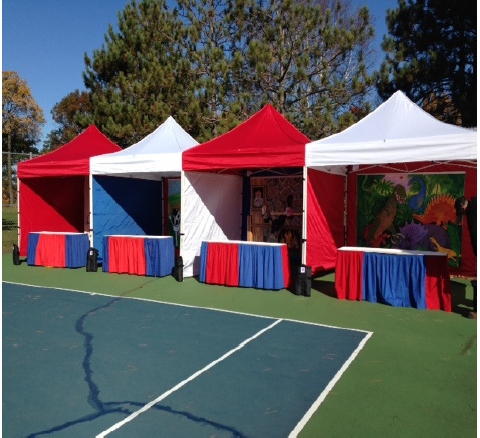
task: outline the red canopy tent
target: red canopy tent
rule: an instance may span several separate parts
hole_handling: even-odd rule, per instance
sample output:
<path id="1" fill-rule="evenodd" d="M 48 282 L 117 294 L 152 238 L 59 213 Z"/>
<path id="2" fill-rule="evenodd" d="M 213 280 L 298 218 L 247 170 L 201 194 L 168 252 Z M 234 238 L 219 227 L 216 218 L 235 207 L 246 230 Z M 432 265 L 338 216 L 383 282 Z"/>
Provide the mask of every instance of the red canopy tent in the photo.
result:
<path id="1" fill-rule="evenodd" d="M 88 222 L 90 206 L 89 191 L 90 157 L 118 151 L 122 149 L 112 142 L 93 125 L 92 125 L 73 140 L 53 152 L 19 163 L 17 171 L 19 196 L 19 244 L 21 256 L 27 256 L 28 233 L 38 231 L 75 232 L 91 231 Z"/>
<path id="2" fill-rule="evenodd" d="M 239 126 L 219 137 L 183 152 L 183 170 L 188 171 L 234 169 L 251 169 L 281 167 L 303 167 L 305 163 L 305 146 L 310 140 L 285 119 L 272 105 L 268 104 L 261 110 Z"/>
<path id="3" fill-rule="evenodd" d="M 182 157 L 182 202 L 181 231 L 183 235 L 181 250 L 184 263 L 184 276 L 197 275 L 201 243 L 203 240 L 224 239 L 236 240 L 244 236 L 245 222 L 241 218 L 249 214 L 247 203 L 243 202 L 245 193 L 249 193 L 249 174 L 261 169 L 298 169 L 304 178 L 303 200 L 302 261 L 312 267 L 314 273 L 335 266 L 336 242 L 341 245 L 343 241 L 343 217 L 329 207 L 333 197 L 338 196 L 343 203 L 344 178 L 313 170 L 307 170 L 305 166 L 305 145 L 309 140 L 269 104 L 236 128 L 221 136 L 184 152 Z M 330 225 L 339 223 L 340 227 L 332 229 Z M 324 185 L 328 183 L 328 191 L 323 190 Z M 313 244 L 322 241 L 321 247 Z"/>

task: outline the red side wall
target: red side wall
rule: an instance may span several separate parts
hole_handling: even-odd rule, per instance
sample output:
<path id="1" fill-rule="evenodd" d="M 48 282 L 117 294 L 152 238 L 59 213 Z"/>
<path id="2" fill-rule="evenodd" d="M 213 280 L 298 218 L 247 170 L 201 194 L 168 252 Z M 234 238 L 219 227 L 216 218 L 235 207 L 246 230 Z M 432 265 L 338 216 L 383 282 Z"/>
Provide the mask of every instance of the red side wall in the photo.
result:
<path id="1" fill-rule="evenodd" d="M 53 177 L 31 178 L 25 179 L 20 182 L 20 190 L 19 207 L 20 215 L 19 220 L 20 232 L 20 254 L 23 258 L 27 255 L 28 237 L 29 232 L 40 231 L 71 232 L 84 232 L 84 207 L 85 185 L 86 176 L 74 176 L 72 177 Z"/>
<path id="2" fill-rule="evenodd" d="M 337 248 L 344 245 L 344 209 L 345 177 L 331 174 L 308 168 L 307 199 L 307 266 L 312 266 L 312 274 L 335 268 Z"/>

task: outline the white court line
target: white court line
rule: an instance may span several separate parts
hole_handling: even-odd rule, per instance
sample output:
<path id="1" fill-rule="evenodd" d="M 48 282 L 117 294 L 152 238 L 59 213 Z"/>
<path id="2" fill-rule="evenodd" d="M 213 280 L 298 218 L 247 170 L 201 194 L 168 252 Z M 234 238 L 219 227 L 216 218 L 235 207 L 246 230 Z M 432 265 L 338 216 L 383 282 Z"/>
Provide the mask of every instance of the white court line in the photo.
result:
<path id="1" fill-rule="evenodd" d="M 173 306 L 196 309 L 200 309 L 246 316 L 258 318 L 275 320 L 278 319 L 277 317 L 267 316 L 218 308 L 192 305 L 146 298 L 134 297 L 126 295 L 113 295 L 105 293 L 80 290 L 50 286 L 34 285 L 31 284 L 7 281 L 2 280 L 2 283 L 24 286 L 35 288 L 40 288 L 57 290 L 87 294 L 93 296 L 116 298 L 121 298 L 127 300 L 132 300 Z M 343 330 L 354 331 L 372 335 L 374 333 L 366 330 L 349 327 L 342 327 L 325 324 L 286 318 L 281 318 L 282 320 L 296 323 Z"/>
<path id="2" fill-rule="evenodd" d="M 189 377 L 176 385 L 171 389 L 167 391 L 135 412 L 131 414 L 123 420 L 115 424 L 108 429 L 98 435 L 97 438 L 101 438 L 118 429 L 128 422 L 132 420 L 142 413 L 146 411 L 162 400 L 194 379 L 231 355 L 245 346 L 250 342 L 269 330 L 282 321 L 282 319 L 278 319 L 267 327 L 261 330 L 251 337 L 242 342 L 235 348 L 226 353 L 218 359 L 212 362 L 202 369 L 193 374 Z"/>
<path id="3" fill-rule="evenodd" d="M 368 340 L 373 334 L 373 332 L 369 332 L 353 352 L 348 359 L 342 366 L 331 381 L 328 384 L 317 399 L 303 417 L 294 429 L 288 436 L 290 438 L 296 438 L 298 434 L 305 426 L 320 405 L 325 399 L 328 394 L 333 388 L 340 378 L 356 357 L 360 351 L 364 346 Z"/>

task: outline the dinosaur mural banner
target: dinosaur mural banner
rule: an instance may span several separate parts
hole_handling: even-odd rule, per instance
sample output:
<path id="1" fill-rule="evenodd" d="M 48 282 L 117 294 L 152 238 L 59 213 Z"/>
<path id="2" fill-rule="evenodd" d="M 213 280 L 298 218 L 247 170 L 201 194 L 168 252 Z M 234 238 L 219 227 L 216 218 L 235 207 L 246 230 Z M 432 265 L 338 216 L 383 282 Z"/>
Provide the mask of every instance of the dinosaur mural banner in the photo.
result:
<path id="1" fill-rule="evenodd" d="M 428 174 L 389 173 L 384 174 L 367 174 L 357 175 L 357 245 L 366 247 L 389 248 L 443 252 L 447 253 L 450 267 L 461 267 L 462 241 L 462 227 L 458 224 L 454 205 L 455 199 L 465 194 L 465 173 L 434 173 Z"/>

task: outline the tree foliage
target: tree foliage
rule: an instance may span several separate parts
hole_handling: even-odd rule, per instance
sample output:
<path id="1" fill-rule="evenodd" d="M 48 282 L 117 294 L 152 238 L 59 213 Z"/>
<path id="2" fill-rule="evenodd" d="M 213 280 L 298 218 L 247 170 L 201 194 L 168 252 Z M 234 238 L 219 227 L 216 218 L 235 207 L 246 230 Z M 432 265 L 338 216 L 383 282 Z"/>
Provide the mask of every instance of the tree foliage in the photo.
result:
<path id="1" fill-rule="evenodd" d="M 175 7 L 170 9 L 165 0 L 132 0 L 119 15 L 118 33 L 110 26 L 102 48 L 94 51 L 92 59 L 85 54 L 84 82 L 91 98 L 92 112 L 76 121 L 84 125 L 94 123 L 112 140 L 123 147 L 133 144 L 152 131 L 171 114 L 197 141 L 205 141 L 230 130 L 270 102 L 311 139 L 317 139 L 335 132 L 356 121 L 356 115 L 368 110 L 365 98 L 375 84 L 368 72 L 373 57 L 370 47 L 374 34 L 367 7 L 355 11 L 339 0 L 177 0 Z"/>
<path id="2" fill-rule="evenodd" d="M 40 141 L 42 126 L 46 123 L 43 112 L 32 96 L 31 91 L 26 81 L 19 76 L 17 72 L 9 71 L 2 71 L 2 149 L 6 150 L 6 143 L 9 135 L 11 138 L 11 152 L 38 152 L 34 145 Z"/>
<path id="3" fill-rule="evenodd" d="M 43 112 L 31 95 L 31 91 L 26 81 L 19 76 L 17 72 L 11 71 L 2 71 L 2 151 L 7 152 L 5 161 L 2 153 L 2 191 L 5 186 L 8 190 L 8 202 L 12 204 L 15 200 L 15 194 L 13 180 L 14 169 L 12 165 L 12 157 L 12 153 L 29 153 L 33 152 L 38 153 L 35 144 L 40 140 L 41 134 L 41 128 L 45 123 Z"/>
<path id="4" fill-rule="evenodd" d="M 138 141 L 151 132 L 172 113 L 173 109 L 188 107 L 185 100 L 188 95 L 187 89 L 190 75 L 189 66 L 176 42 L 180 36 L 179 22 L 167 9 L 165 1 L 146 0 L 138 3 L 134 0 L 119 14 L 118 33 L 114 32 L 111 24 L 105 38 L 105 43 L 100 50 L 94 50 L 93 59 L 85 55 L 86 70 L 84 74 L 84 82 L 91 95 L 93 112 L 90 120 L 100 128 L 112 141 L 124 147 Z M 184 128 L 188 130 L 191 126 L 187 124 Z"/>
<path id="5" fill-rule="evenodd" d="M 325 0 L 315 2 L 271 1 L 265 7 L 256 10 L 257 17 L 246 55 L 247 64 L 244 70 L 246 82 L 255 84 L 254 92 L 262 104 L 270 102 L 285 115 L 310 138 L 315 139 L 329 135 L 356 121 L 352 106 L 365 107 L 365 96 L 373 86 L 373 78 L 367 71 L 372 59 L 370 44 L 374 35 L 367 7 L 353 13 L 347 2 Z"/>
<path id="6" fill-rule="evenodd" d="M 83 124 L 91 113 L 91 108 L 90 95 L 85 91 L 80 92 L 78 89 L 69 94 L 53 107 L 51 111 L 53 120 L 60 126 L 57 129 L 53 130 L 48 134 L 43 146 L 43 152 L 48 153 L 69 142 L 84 131 L 88 126 Z"/>
<path id="7" fill-rule="evenodd" d="M 400 0 L 398 9 L 387 11 L 387 23 L 390 36 L 384 36 L 382 47 L 386 54 L 386 58 L 382 64 L 378 86 L 379 93 L 384 99 L 397 90 L 402 90 L 414 101 L 440 120 L 469 127 L 476 126 L 476 97 L 477 93 L 476 72 L 476 25 L 477 9 L 476 0 L 466 0 L 458 2 L 443 0 Z"/>

